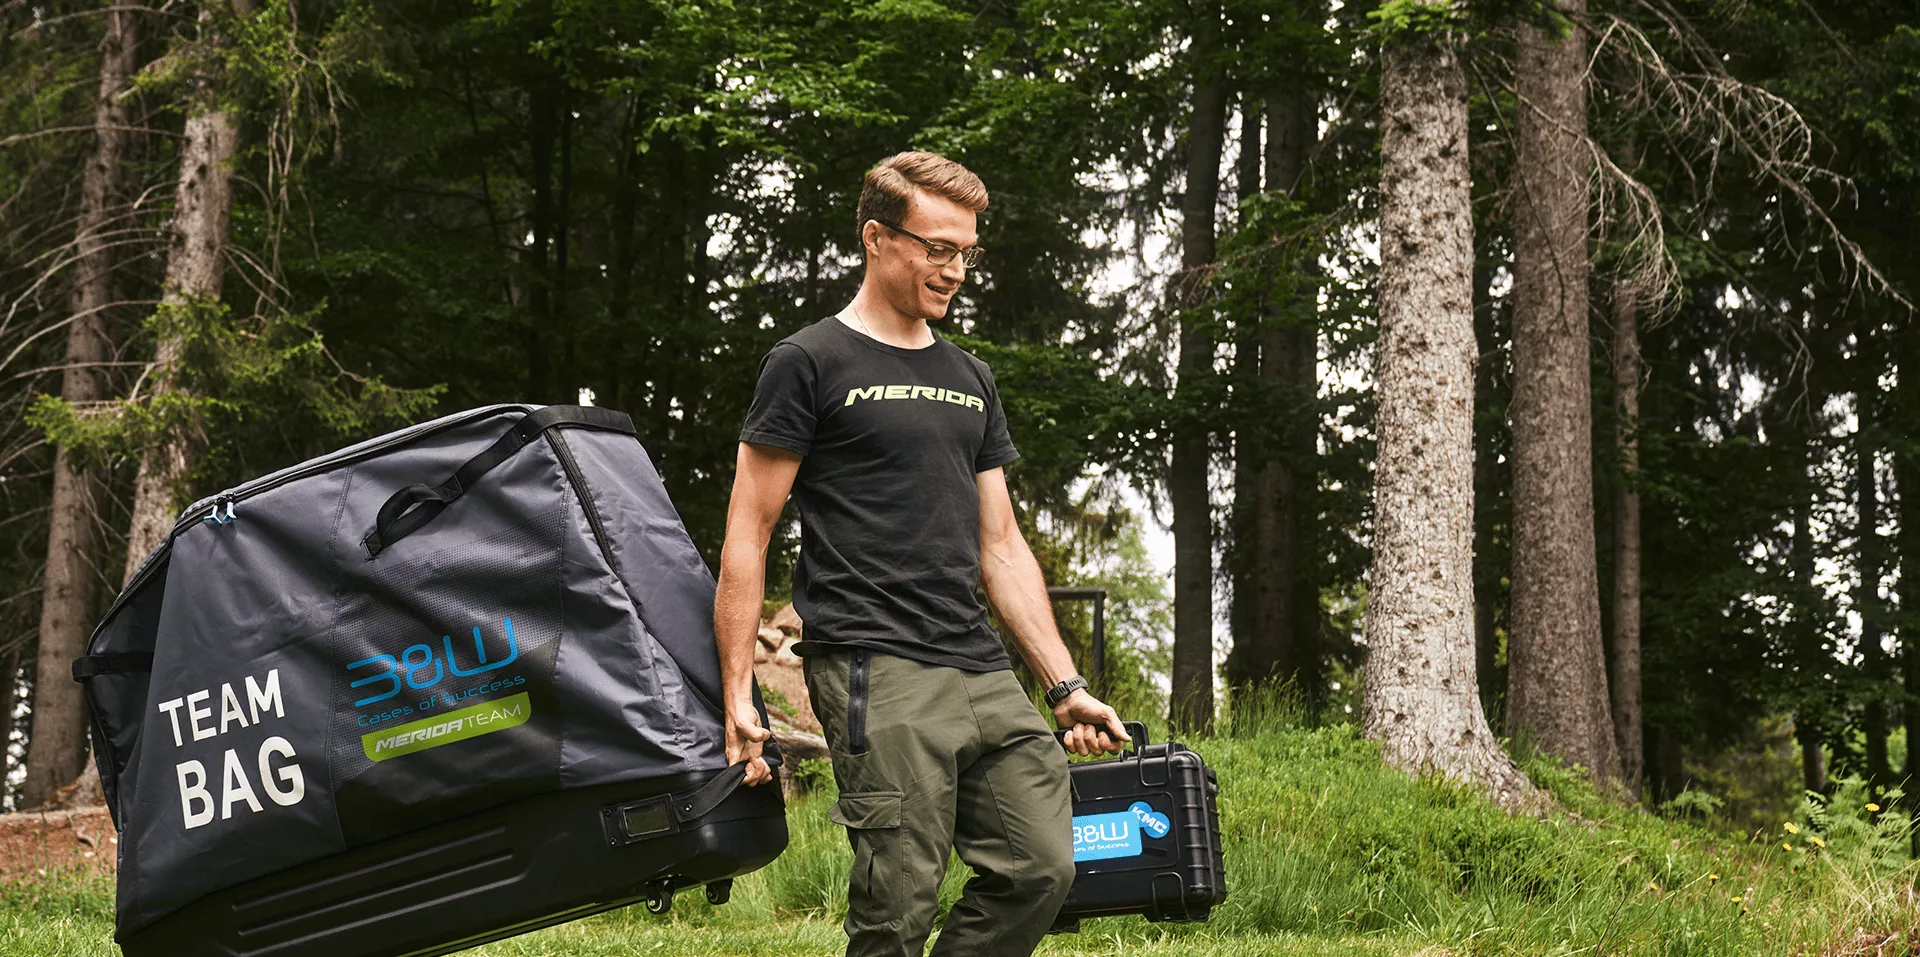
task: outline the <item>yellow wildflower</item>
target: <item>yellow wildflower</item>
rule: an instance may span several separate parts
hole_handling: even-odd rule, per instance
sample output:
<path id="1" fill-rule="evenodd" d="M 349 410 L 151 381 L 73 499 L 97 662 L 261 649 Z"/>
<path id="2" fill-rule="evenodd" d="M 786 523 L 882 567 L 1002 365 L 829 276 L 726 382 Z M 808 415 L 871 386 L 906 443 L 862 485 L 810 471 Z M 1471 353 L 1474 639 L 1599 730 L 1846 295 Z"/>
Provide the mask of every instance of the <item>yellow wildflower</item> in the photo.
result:
<path id="1" fill-rule="evenodd" d="M 1793 846 L 1789 843 L 1783 843 L 1783 849 L 1790 852 L 1794 850 Z"/>
<path id="2" fill-rule="evenodd" d="M 1881 810 L 1881 806 L 1879 804 L 1870 802 L 1865 805 L 1866 810 L 1877 813 Z"/>
<path id="3" fill-rule="evenodd" d="M 1784 829 L 1790 834 L 1800 834 L 1800 828 L 1790 821 L 1784 824 Z"/>
<path id="4" fill-rule="evenodd" d="M 1808 840 L 1809 842 L 1819 848 L 1824 848 L 1827 846 L 1825 841 L 1821 837 L 1809 835 Z"/>
<path id="5" fill-rule="evenodd" d="M 1708 879 L 1710 883 L 1716 882 L 1720 879 L 1720 875 L 1716 873 L 1708 875 Z"/>

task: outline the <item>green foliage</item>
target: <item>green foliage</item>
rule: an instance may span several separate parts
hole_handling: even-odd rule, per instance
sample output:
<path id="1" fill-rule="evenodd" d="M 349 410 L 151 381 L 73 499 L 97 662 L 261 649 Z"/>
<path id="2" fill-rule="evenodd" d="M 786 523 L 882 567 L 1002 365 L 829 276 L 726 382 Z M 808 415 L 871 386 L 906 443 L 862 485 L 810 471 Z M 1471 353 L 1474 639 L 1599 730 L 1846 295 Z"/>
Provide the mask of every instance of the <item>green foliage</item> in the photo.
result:
<path id="1" fill-rule="evenodd" d="M 149 20 L 117 243 L 114 392 L 131 394 L 152 342 L 173 335 L 189 347 L 133 395 L 99 407 L 70 408 L 56 390 L 78 169 L 85 165 L 101 20 L 97 5 L 36 4 L 0 29 L 0 479 L 10 555 L 0 567 L 0 648 L 35 635 L 49 450 L 34 432 L 110 469 L 109 485 L 124 491 L 132 456 L 165 432 L 186 432 L 207 450 L 189 493 L 239 481 L 425 415 L 497 401 L 570 402 L 583 387 L 632 416 L 701 552 L 715 561 L 756 361 L 773 342 L 845 303 L 862 278 L 850 228 L 861 172 L 904 147 L 938 148 L 986 179 L 994 204 L 980 218 L 990 256 L 938 328 L 993 364 L 1022 459 L 1007 471 L 1023 522 L 1052 582 L 1107 585 L 1113 592 L 1109 697 L 1131 716 L 1158 714 L 1171 624 L 1165 587 L 1127 535 L 1114 490 L 1159 484 L 1170 436 L 1188 428 L 1207 432 L 1220 468 L 1243 437 L 1312 434 L 1317 475 L 1307 522 L 1330 692 L 1279 687 L 1236 694 L 1223 724 L 1238 742 L 1275 722 L 1344 720 L 1358 697 L 1371 501 L 1378 41 L 1423 37 L 1460 44 L 1472 82 L 1476 371 L 1474 594 L 1497 650 L 1507 623 L 1511 529 L 1511 28 L 1517 22 L 1570 28 L 1541 0 L 1340 5 L 1149 0 L 262 2 L 244 17 L 221 13 L 222 46 L 197 36 L 192 8 Z M 1907 3 L 1765 0 L 1595 7 L 1592 122 L 1608 155 L 1663 205 L 1666 250 L 1680 270 L 1669 308 L 1644 314 L 1641 463 L 1631 474 L 1607 451 L 1611 391 L 1594 391 L 1602 595 L 1611 593 L 1607 494 L 1630 487 L 1643 502 L 1644 680 L 1655 751 L 1654 800 L 1710 826 L 1753 830 L 1788 813 L 1781 714 L 1821 731 L 1841 775 L 1864 769 L 1864 706 L 1899 704 L 1895 681 L 1860 665 L 1850 415 L 1894 463 L 1890 509 L 1920 452 L 1920 400 L 1860 393 L 1857 336 L 1913 341 L 1912 317 L 1863 294 L 1815 219 L 1783 199 L 1747 157 L 1706 158 L 1660 117 L 1659 72 L 1617 55 L 1631 27 L 1680 73 L 1760 84 L 1778 110 L 1814 121 L 1813 156 L 1845 175 L 1816 185 L 1834 220 L 1890 276 L 1920 276 L 1920 32 Z M 1182 314 L 1165 301 L 1196 79 L 1224 74 L 1236 115 L 1308 93 L 1322 122 L 1304 182 L 1246 197 L 1226 181 L 1209 299 Z M 197 80 L 211 80 L 242 128 L 225 304 L 170 305 L 138 321 L 159 291 L 179 118 L 195 104 Z M 1260 332 L 1313 328 L 1323 367 L 1313 396 L 1222 373 L 1175 389 L 1171 328 L 1188 318 L 1214 337 L 1222 370 Z M 1884 576 L 1898 591 L 1918 579 L 1914 541 L 1885 542 Z M 1520 867 L 1435 824 L 1444 859 Z M 1599 246 L 1596 290 L 1650 239 Z M 1085 606 L 1060 606 L 1061 629 L 1077 657 L 1090 650 Z M 769 586 L 784 589 L 795 546 L 789 521 L 773 544 Z M 1548 872 L 1516 878 L 1536 900 L 1564 890 Z M 1206 63 L 1190 55 L 1203 27 L 1218 32 Z M 1497 716 L 1498 652 L 1481 687 Z M 1905 640 L 1913 612 L 1876 619 Z"/>
<path id="2" fill-rule="evenodd" d="M 1717 806 L 1711 813 L 1712 820 L 1740 834 L 1760 832 L 1791 816 L 1800 799 L 1802 784 L 1801 757 L 1793 739 L 1789 720 L 1776 716 L 1759 720 L 1749 731 L 1718 750 L 1698 749 L 1688 763 L 1691 793 L 1714 795 Z"/>
<path id="3" fill-rule="evenodd" d="M 795 770 L 796 787 L 799 792 L 807 794 L 817 793 L 823 790 L 831 791 L 834 787 L 834 779 L 830 762 L 823 759 L 810 758 L 800 760 Z"/>
<path id="4" fill-rule="evenodd" d="M 1382 766 L 1376 748 L 1347 725 L 1317 728 L 1248 724 L 1229 736 L 1190 741 L 1218 772 L 1230 896 L 1205 925 L 1150 924 L 1137 917 L 1090 920 L 1081 934 L 1048 938 L 1037 954 L 1117 953 L 1249 957 L 1259 954 L 1407 955 L 1432 946 L 1453 954 L 1546 955 L 1585 953 L 1751 957 L 1828 952 L 1857 936 L 1905 932 L 1920 916 L 1909 894 L 1915 871 L 1904 855 L 1904 815 L 1870 812 L 1859 782 L 1845 782 L 1832 801 L 1810 800 L 1803 816 L 1752 844 L 1606 802 L 1577 775 L 1547 766 L 1530 768 L 1551 786 L 1565 809 L 1540 818 L 1510 816 L 1453 782 L 1405 776 Z M 696 894 L 681 894 L 670 917 L 653 917 L 631 908 L 481 948 L 486 955 L 615 954 L 628 952 L 814 954 L 837 948 L 851 854 L 841 828 L 826 819 L 835 795 L 830 774 L 817 773 L 812 793 L 789 804 L 790 848 L 765 869 L 738 880 L 731 904 L 711 908 Z M 0 954 L 109 954 L 110 888 L 104 881 L 54 876 L 11 886 L 0 898 Z M 954 857 L 941 893 L 943 907 L 957 898 L 970 872 Z"/>
<path id="5" fill-rule="evenodd" d="M 1372 30 L 1385 41 L 1403 41 L 1416 38 L 1444 39 L 1459 33 L 1467 22 L 1467 6 L 1457 0 L 1386 0 L 1365 15 L 1373 22 Z"/>
<path id="6" fill-rule="evenodd" d="M 1290 680 L 1249 685 L 1231 686 L 1228 690 L 1228 699 L 1220 725 L 1220 734 L 1234 738 L 1257 736 L 1274 727 L 1303 726 L 1313 721 L 1312 705 L 1303 691 Z"/>
<path id="7" fill-rule="evenodd" d="M 264 314 L 243 322 L 234 322 L 226 305 L 205 299 L 189 299 L 161 304 L 146 323 L 150 333 L 180 345 L 178 361 L 152 374 L 172 387 L 108 403 L 105 408 L 77 409 L 55 395 L 41 395 L 28 413 L 28 422 L 74 454 L 98 464 L 135 456 L 168 433 L 198 436 L 209 454 L 197 465 L 200 476 L 219 478 L 263 436 L 278 436 L 290 451 L 316 454 L 327 446 L 412 422 L 434 406 L 442 387 L 401 389 L 374 377 L 357 376 L 339 367 L 313 323 L 319 311 L 305 315 Z"/>
<path id="8" fill-rule="evenodd" d="M 1660 809 L 1663 813 L 1676 817 L 1693 817 L 1704 819 L 1714 816 L 1725 806 L 1725 801 L 1704 790 L 1689 788 L 1662 803 Z"/>
<path id="9" fill-rule="evenodd" d="M 792 702 L 778 689 L 768 685 L 762 685 L 760 689 L 765 703 L 770 708 L 776 708 L 790 715 L 795 713 L 795 708 Z"/>
<path id="10" fill-rule="evenodd" d="M 1805 825 L 1805 832 L 1781 826 L 1793 836 L 1785 843 L 1798 844 L 1809 857 L 1826 861 L 1829 866 L 1851 872 L 1850 881 L 1858 886 L 1878 882 L 1893 883 L 1912 872 L 1911 839 L 1916 825 L 1908 809 L 1902 806 L 1904 791 L 1896 788 L 1877 795 L 1860 777 L 1851 776 L 1838 780 L 1831 795 L 1804 791 L 1800 819 Z"/>
<path id="11" fill-rule="evenodd" d="M 1152 720 L 1165 713 L 1166 697 L 1155 682 L 1155 676 L 1169 673 L 1171 648 L 1166 636 L 1171 635 L 1173 610 L 1165 579 L 1157 572 L 1147 554 L 1138 524 L 1130 521 L 1117 531 L 1111 551 L 1098 556 L 1088 568 L 1059 583 L 1108 589 L 1105 617 L 1107 655 L 1102 686 L 1095 691 L 1127 720 Z M 1056 614 L 1083 673 L 1090 673 L 1091 603 L 1057 603 Z"/>

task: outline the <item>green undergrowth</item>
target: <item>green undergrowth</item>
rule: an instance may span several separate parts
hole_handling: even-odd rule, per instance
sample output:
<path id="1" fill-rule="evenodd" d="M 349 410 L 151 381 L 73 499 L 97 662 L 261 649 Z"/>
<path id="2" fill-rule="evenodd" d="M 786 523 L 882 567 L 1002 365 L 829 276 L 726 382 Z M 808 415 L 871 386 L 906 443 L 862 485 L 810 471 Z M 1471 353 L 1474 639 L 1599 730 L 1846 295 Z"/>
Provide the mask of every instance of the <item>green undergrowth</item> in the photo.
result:
<path id="1" fill-rule="evenodd" d="M 1920 955 L 1912 943 L 1884 943 L 1920 926 L 1905 832 L 1895 805 L 1873 812 L 1858 787 L 1845 787 L 1829 802 L 1809 802 L 1791 820 L 1750 838 L 1736 838 L 1601 799 L 1574 774 L 1540 762 L 1527 769 L 1559 798 L 1560 809 L 1540 817 L 1513 817 L 1443 780 L 1410 778 L 1382 767 L 1375 748 L 1343 725 L 1314 729 L 1282 727 L 1191 742 L 1219 772 L 1230 896 L 1205 925 L 1150 924 L 1136 917 L 1086 921 L 1081 934 L 1049 937 L 1038 954 L 1238 955 L 1698 955 Z M 849 851 L 842 829 L 827 821 L 831 782 L 790 806 L 791 845 L 772 866 L 738 881 L 731 904 L 711 908 L 697 892 L 683 892 L 665 917 L 630 908 L 476 949 L 489 957 L 649 954 L 838 954 Z M 105 878 L 57 875 L 0 888 L 0 955 L 111 955 L 111 885 Z M 955 861 L 942 892 L 946 904 L 957 898 L 968 873 Z"/>

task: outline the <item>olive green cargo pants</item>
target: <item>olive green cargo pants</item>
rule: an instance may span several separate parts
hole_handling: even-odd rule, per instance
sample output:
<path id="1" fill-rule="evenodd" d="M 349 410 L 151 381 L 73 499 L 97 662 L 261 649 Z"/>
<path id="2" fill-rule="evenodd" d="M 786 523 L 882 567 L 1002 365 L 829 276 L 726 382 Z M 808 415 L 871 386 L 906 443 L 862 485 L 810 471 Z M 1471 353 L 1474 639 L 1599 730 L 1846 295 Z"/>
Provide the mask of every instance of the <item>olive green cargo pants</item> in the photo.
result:
<path id="1" fill-rule="evenodd" d="M 857 648 L 804 658 L 804 673 L 814 712 L 822 724 L 840 797 L 829 817 L 846 828 L 854 854 L 845 924 L 849 957 L 920 957 L 930 932 L 951 847 L 976 873 L 948 914 L 932 957 L 1027 957 L 1050 927 L 1073 881 L 1070 788 L 1066 755 L 1010 670 L 976 674 Z"/>

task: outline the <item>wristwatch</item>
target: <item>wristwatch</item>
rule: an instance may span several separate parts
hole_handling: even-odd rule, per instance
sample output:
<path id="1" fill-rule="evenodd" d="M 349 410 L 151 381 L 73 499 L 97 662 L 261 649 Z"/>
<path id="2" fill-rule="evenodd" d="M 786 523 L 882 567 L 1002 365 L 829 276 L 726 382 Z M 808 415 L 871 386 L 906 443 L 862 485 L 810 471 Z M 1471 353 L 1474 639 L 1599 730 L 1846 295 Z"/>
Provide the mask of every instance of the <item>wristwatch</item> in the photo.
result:
<path id="1" fill-rule="evenodd" d="M 1084 689 L 1088 687 L 1086 680 L 1082 677 L 1076 674 L 1062 681 L 1045 692 L 1045 699 L 1049 708 L 1056 707 L 1076 690 Z"/>

